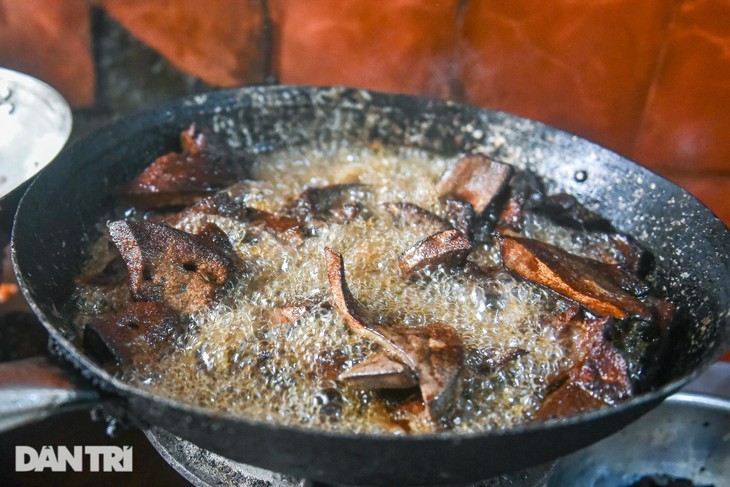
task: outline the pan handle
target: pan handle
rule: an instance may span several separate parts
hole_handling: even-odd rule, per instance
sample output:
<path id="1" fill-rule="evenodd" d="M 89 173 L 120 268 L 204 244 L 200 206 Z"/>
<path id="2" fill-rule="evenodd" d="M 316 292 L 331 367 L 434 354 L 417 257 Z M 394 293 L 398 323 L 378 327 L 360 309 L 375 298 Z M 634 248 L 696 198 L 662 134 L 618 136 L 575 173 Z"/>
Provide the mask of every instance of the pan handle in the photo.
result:
<path id="1" fill-rule="evenodd" d="M 53 414 L 73 409 L 88 408 L 99 402 L 100 398 L 98 392 L 83 384 L 69 372 L 53 363 L 46 357 L 35 357 L 29 359 L 0 363 L 0 433 L 31 422 L 39 421 Z"/>

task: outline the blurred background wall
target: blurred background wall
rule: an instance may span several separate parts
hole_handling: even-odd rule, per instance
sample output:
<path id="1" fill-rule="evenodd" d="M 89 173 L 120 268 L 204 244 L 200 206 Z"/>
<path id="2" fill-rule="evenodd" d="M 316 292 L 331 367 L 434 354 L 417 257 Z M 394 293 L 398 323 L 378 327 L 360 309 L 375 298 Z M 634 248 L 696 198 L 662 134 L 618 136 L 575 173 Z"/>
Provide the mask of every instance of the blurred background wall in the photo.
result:
<path id="1" fill-rule="evenodd" d="M 93 125 L 185 95 L 217 88 L 266 83 L 333 84 L 440 97 L 506 111 L 533 118 L 594 141 L 632 159 L 687 188 L 730 225 L 730 63 L 730 2 L 719 0 L 509 0 L 205 0 L 0 0 L 0 65 L 35 75 L 57 88 L 75 108 L 78 124 Z"/>

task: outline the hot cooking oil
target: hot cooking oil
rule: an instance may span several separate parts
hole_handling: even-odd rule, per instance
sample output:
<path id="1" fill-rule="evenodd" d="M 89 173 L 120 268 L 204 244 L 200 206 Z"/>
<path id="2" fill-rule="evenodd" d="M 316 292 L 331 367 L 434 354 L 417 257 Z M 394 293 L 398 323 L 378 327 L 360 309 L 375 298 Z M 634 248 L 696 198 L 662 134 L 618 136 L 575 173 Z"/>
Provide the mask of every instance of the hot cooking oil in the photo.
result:
<path id="1" fill-rule="evenodd" d="M 566 304 L 538 286 L 528 284 L 501 270 L 496 242 L 477 243 L 469 258 L 483 267 L 499 269 L 482 278 L 440 269 L 417 281 L 404 279 L 398 268 L 398 255 L 430 234 L 424 226 L 397 223 L 385 207 L 388 202 L 410 202 L 443 217 L 447 209 L 434 190 L 437 180 L 459 160 L 418 150 L 336 144 L 330 147 L 297 147 L 260 156 L 251 167 L 251 180 L 227 190 L 236 200 L 248 207 L 275 213 L 307 188 L 358 182 L 353 194 L 365 211 L 348 223 L 329 223 L 320 227 L 299 246 L 279 240 L 263 228 L 222 216 L 190 215 L 175 225 L 182 230 L 193 231 L 203 220 L 214 222 L 227 233 L 235 250 L 247 264 L 247 271 L 215 306 L 190 317 L 191 325 L 173 352 L 153 366 L 124 372 L 126 380 L 177 400 L 254 420 L 333 430 L 379 433 L 424 433 L 447 427 L 457 431 L 476 431 L 507 427 L 528 421 L 544 396 L 548 379 L 571 364 L 567 346 L 550 328 L 540 325 L 540 319 L 565 309 Z M 443 424 L 433 424 L 417 405 L 418 393 L 359 392 L 337 381 L 337 374 L 378 350 L 378 346 L 350 332 L 330 303 L 323 248 L 329 247 L 343 254 L 350 290 L 379 324 L 402 323 L 413 327 L 441 321 L 452 326 L 461 335 L 468 360 L 486 352 L 500 357 L 521 350 L 510 362 L 485 370 L 468 366 L 463 369 L 451 414 Z M 130 299 L 124 282 L 114 291 L 82 286 L 78 293 L 80 325 L 107 311 L 123 307 Z M 524 231 L 532 237 L 555 243 L 572 252 L 580 253 L 587 243 L 570 230 L 558 228 L 536 215 L 530 215 Z M 267 319 L 273 308 L 298 305 L 306 310 L 302 316 L 286 324 Z M 109 252 L 104 243 L 99 243 L 89 266 Z"/>

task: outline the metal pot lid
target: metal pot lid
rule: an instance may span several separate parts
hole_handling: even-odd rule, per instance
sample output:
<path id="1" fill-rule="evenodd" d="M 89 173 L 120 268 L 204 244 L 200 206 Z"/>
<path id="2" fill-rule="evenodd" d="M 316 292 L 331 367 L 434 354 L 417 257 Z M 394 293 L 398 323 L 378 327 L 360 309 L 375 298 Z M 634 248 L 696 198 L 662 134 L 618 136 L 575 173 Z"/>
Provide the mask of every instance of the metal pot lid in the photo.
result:
<path id="1" fill-rule="evenodd" d="M 0 198 L 5 196 L 24 182 L 32 177 L 53 159 L 61 150 L 70 136 L 72 125 L 71 109 L 65 99 L 54 89 L 45 83 L 30 76 L 8 69 L 0 68 Z"/>

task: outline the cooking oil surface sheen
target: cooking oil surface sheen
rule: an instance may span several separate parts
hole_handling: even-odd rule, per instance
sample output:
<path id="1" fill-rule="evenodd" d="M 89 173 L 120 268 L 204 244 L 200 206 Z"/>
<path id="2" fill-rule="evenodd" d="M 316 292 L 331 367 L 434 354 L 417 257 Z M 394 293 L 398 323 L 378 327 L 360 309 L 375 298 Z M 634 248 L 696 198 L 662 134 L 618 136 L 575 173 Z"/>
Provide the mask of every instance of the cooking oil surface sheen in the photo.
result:
<path id="1" fill-rule="evenodd" d="M 568 306 L 540 287 L 516 279 L 501 268 L 497 242 L 476 243 L 468 259 L 493 272 L 476 278 L 458 270 L 438 269 L 416 280 L 405 279 L 398 268 L 398 255 L 434 232 L 429 226 L 398 221 L 387 209 L 389 203 L 408 201 L 444 218 L 447 209 L 435 190 L 437 180 L 458 161 L 417 150 L 348 145 L 325 148 L 303 147 L 262 155 L 252 164 L 251 180 L 228 189 L 229 195 L 249 208 L 275 213 L 309 188 L 351 183 L 346 196 L 363 208 L 355 218 L 345 222 L 330 221 L 318 227 L 299 245 L 284 241 L 263 227 L 217 215 L 190 215 L 175 224 L 180 230 L 193 231 L 205 222 L 213 222 L 226 232 L 233 247 L 246 264 L 246 271 L 211 308 L 190 316 L 190 325 L 176 349 L 159 361 L 125 372 L 124 379 L 176 400 L 255 420 L 331 430 L 395 434 L 432 432 L 436 430 L 481 431 L 508 427 L 529 421 L 545 394 L 548 380 L 570 365 L 569 346 L 540 321 Z M 323 248 L 332 248 L 343 255 L 349 288 L 377 326 L 420 326 L 438 322 L 450 325 L 459 333 L 465 349 L 465 365 L 459 377 L 456 397 L 447 418 L 437 425 L 424 414 L 418 389 L 402 392 L 359 392 L 338 380 L 338 375 L 379 350 L 379 346 L 351 332 L 331 304 Z M 123 307 L 130 299 L 125 284 L 114 290 L 79 288 L 79 325 L 104 312 Z M 529 214 L 525 233 L 580 254 L 586 239 Z M 274 319 L 278 310 L 296 310 L 289 320 Z M 92 262 L 103 257 L 105 246 L 98 243 Z"/>

